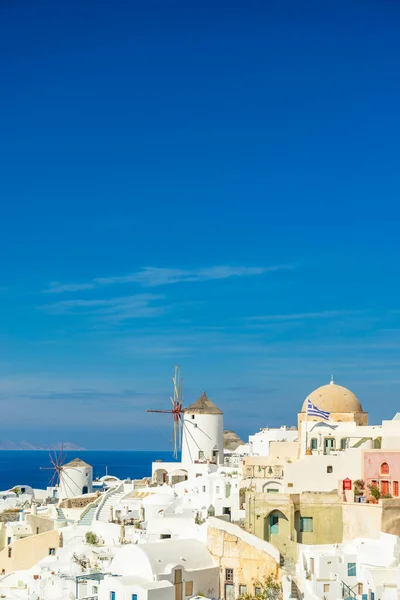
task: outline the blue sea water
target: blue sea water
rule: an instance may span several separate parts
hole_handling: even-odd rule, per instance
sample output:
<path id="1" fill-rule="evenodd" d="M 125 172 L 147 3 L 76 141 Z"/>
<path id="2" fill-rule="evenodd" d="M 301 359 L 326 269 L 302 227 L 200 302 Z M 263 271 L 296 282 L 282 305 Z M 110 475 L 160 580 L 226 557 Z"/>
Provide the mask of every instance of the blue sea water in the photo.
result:
<path id="1" fill-rule="evenodd" d="M 78 457 L 93 466 L 93 478 L 101 477 L 107 473 L 120 478 L 138 479 L 147 476 L 151 476 L 151 463 L 157 460 L 162 460 L 170 462 L 175 460 L 171 452 L 149 451 L 64 451 L 64 463 Z M 47 468 L 51 466 L 49 451 L 16 451 L 0 451 L 0 490 L 6 490 L 18 485 L 29 485 L 35 488 L 46 488 L 53 474 L 52 470 L 44 470 L 43 467 Z M 54 453 L 50 454 L 54 457 Z"/>

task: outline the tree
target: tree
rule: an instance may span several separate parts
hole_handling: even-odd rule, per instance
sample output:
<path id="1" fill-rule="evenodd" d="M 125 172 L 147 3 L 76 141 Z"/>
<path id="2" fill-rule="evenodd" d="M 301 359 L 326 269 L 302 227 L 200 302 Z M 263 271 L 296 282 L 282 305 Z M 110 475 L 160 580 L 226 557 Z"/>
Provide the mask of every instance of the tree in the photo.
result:
<path id="1" fill-rule="evenodd" d="M 88 531 L 85 536 L 86 543 L 96 545 L 98 544 L 99 540 L 97 536 L 94 532 Z"/>
<path id="2" fill-rule="evenodd" d="M 282 600 L 282 585 L 278 578 L 276 574 L 270 574 L 261 582 L 256 582 L 254 587 L 259 589 L 258 593 L 253 594 L 249 593 L 245 593 L 239 597 L 239 600 Z"/>

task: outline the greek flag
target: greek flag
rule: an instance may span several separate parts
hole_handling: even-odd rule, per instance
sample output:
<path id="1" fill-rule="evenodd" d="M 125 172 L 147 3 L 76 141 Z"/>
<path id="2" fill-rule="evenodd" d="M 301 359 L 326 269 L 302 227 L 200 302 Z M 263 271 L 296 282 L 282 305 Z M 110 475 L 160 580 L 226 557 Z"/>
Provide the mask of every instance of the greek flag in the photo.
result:
<path id="1" fill-rule="evenodd" d="M 330 413 L 319 409 L 308 399 L 307 402 L 307 414 L 311 416 L 321 417 L 322 418 L 326 420 L 329 420 Z"/>

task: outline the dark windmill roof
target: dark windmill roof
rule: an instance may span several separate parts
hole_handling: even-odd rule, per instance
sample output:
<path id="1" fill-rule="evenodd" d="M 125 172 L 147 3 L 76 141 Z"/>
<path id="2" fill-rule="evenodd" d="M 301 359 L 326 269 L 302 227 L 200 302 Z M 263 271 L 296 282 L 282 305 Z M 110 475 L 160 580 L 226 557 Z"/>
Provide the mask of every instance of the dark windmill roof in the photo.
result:
<path id="1" fill-rule="evenodd" d="M 222 411 L 208 398 L 205 392 L 192 404 L 184 409 L 184 413 L 195 414 L 206 414 L 223 415 Z"/>

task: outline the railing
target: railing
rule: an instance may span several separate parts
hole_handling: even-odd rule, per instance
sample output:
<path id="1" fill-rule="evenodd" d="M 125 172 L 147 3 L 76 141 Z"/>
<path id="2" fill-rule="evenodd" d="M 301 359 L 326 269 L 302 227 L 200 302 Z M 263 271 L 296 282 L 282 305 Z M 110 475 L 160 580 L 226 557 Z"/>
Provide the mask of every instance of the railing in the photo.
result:
<path id="1" fill-rule="evenodd" d="M 82 520 L 89 511 L 91 508 L 95 507 L 100 503 L 102 499 L 100 495 L 94 502 L 89 503 L 81 514 L 79 520 L 80 521 Z"/>
<path id="2" fill-rule="evenodd" d="M 351 597 L 349 598 L 357 599 L 357 593 L 352 590 L 346 583 L 342 581 L 341 583 L 342 591 L 342 598 L 346 598 Z M 345 592 L 347 592 L 347 596 L 346 597 Z"/>

